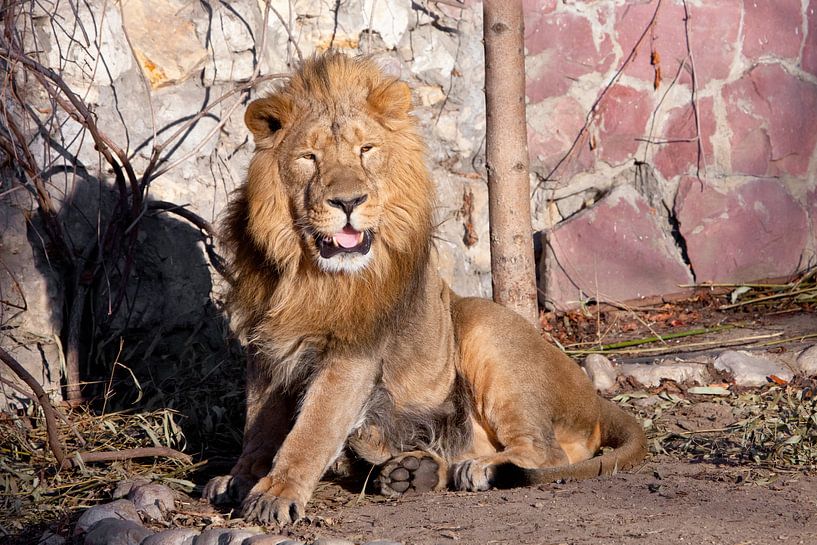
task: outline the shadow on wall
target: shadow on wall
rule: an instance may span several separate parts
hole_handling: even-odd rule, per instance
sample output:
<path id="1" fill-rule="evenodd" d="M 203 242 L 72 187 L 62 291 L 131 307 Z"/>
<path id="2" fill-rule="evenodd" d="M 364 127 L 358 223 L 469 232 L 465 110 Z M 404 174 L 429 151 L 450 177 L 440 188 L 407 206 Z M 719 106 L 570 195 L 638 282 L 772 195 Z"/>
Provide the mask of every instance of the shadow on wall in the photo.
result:
<path id="1" fill-rule="evenodd" d="M 115 189 L 84 172 L 71 173 L 54 172 L 51 178 L 53 186 L 77 175 L 63 204 L 60 218 L 76 255 L 99 239 L 102 250 L 101 267 L 96 275 L 84 275 L 82 282 L 90 282 L 81 319 L 79 342 L 80 375 L 83 382 L 83 394 L 97 410 L 138 412 L 170 409 L 178 412 L 178 421 L 185 438 L 176 448 L 187 446 L 187 452 L 211 449 L 232 451 L 240 447 L 243 414 L 244 357 L 241 349 L 232 337 L 214 285 L 213 270 L 204 251 L 205 235 L 190 223 L 162 210 L 150 210 L 142 217 L 132 252 L 122 251 L 116 259 L 113 251 L 97 232 L 97 225 L 105 225 L 120 194 Z M 64 284 L 49 292 L 60 293 L 64 290 L 70 299 L 73 287 L 70 279 L 52 274 L 50 262 L 41 251 L 34 261 L 45 277 Z M 31 247 L 42 248 L 42 226 L 35 220 L 30 225 L 28 234 Z M 61 339 L 65 345 L 69 312 L 65 308 Z M 53 305 L 65 304 L 53 299 Z"/>

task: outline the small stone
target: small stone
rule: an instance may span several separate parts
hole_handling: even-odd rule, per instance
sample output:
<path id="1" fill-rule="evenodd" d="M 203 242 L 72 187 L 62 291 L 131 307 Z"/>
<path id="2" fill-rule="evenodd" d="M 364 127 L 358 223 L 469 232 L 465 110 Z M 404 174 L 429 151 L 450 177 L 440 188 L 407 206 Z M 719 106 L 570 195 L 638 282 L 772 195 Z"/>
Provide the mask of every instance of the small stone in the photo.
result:
<path id="1" fill-rule="evenodd" d="M 669 379 L 678 383 L 705 384 L 709 383 L 709 376 L 705 365 L 701 364 L 684 362 L 675 362 L 671 363 L 651 364 L 622 364 L 618 366 L 621 375 L 630 377 L 647 387 L 656 387 L 660 385 L 662 380 Z"/>
<path id="2" fill-rule="evenodd" d="M 197 530 L 185 528 L 178 528 L 163 531 L 150 536 L 143 541 L 140 545 L 193 545 L 195 538 L 200 534 Z"/>
<path id="3" fill-rule="evenodd" d="M 590 354 L 585 358 L 583 367 L 588 375 L 597 391 L 605 393 L 614 389 L 616 385 L 617 372 L 608 358 L 600 354 Z"/>
<path id="4" fill-rule="evenodd" d="M 121 499 L 112 502 L 95 506 L 88 509 L 81 515 L 76 524 L 74 531 L 74 535 L 78 535 L 89 530 L 89 528 L 99 521 L 106 519 L 112 519 L 137 522 L 141 521 L 136 508 L 131 501 L 125 499 Z"/>
<path id="5" fill-rule="evenodd" d="M 258 535 L 258 530 L 242 530 L 219 528 L 204 531 L 193 540 L 193 545 L 246 545 L 246 540 Z"/>
<path id="6" fill-rule="evenodd" d="M 90 527 L 84 538 L 83 545 L 138 545 L 145 539 L 154 533 L 135 521 L 107 518 L 97 522 Z"/>
<path id="7" fill-rule="evenodd" d="M 817 376 L 817 345 L 812 345 L 812 346 L 802 351 L 797 357 L 796 364 L 797 371 L 808 377 L 813 376 Z"/>
<path id="8" fill-rule="evenodd" d="M 172 490 L 168 487 L 164 485 L 156 483 L 135 485 L 128 494 L 128 499 L 132 501 L 138 511 L 143 513 L 153 520 L 164 520 L 166 513 L 175 509 L 175 498 Z"/>
<path id="9" fill-rule="evenodd" d="M 715 360 L 714 367 L 718 370 L 731 373 L 736 384 L 740 386 L 760 386 L 768 383 L 767 377 L 772 375 L 789 382 L 793 377 L 793 372 L 781 364 L 743 351 L 730 351 L 722 352 Z"/>
<path id="10" fill-rule="evenodd" d="M 320 538 L 315 540 L 312 545 L 354 545 L 354 543 L 350 541 L 344 539 L 332 538 Z"/>
<path id="11" fill-rule="evenodd" d="M 242 545 L 290 545 L 294 543 L 299 543 L 291 540 L 286 536 L 280 535 L 257 535 L 246 539 L 242 543 Z"/>
<path id="12" fill-rule="evenodd" d="M 138 480 L 123 481 L 118 484 L 115 488 L 112 494 L 113 499 L 119 499 L 126 498 L 131 492 L 135 487 L 144 485 L 149 484 L 149 481 L 142 479 L 136 479 Z"/>
<path id="13" fill-rule="evenodd" d="M 664 401 L 660 396 L 656 395 L 651 395 L 641 398 L 631 398 L 630 403 L 637 407 L 644 408 L 649 408 L 660 403 Z"/>

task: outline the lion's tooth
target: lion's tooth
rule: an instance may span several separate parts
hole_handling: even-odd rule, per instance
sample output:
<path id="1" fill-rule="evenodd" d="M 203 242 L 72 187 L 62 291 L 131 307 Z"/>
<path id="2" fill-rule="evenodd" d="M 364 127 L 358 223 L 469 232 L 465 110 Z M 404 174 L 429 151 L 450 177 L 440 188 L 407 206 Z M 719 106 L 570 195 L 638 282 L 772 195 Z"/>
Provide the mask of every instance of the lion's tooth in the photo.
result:
<path id="1" fill-rule="evenodd" d="M 338 247 L 339 245 L 339 244 L 336 238 L 334 237 L 331 238 L 333 245 L 333 246 Z"/>
<path id="2" fill-rule="evenodd" d="M 365 233 L 361 232 L 358 234 L 357 243 L 358 245 L 362 243 L 363 242 L 364 234 Z"/>

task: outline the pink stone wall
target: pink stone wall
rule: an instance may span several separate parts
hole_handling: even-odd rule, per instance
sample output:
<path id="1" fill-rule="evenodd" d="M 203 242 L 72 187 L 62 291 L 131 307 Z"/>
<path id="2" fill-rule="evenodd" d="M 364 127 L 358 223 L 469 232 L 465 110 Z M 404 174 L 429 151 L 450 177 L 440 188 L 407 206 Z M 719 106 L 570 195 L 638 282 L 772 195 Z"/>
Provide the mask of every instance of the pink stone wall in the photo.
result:
<path id="1" fill-rule="evenodd" d="M 685 283 L 740 282 L 791 275 L 817 263 L 817 161 L 817 0 L 670 0 L 598 2 L 526 0 L 527 90 L 529 106 L 529 147 L 541 205 L 534 213 L 546 239 L 541 286 L 548 304 L 565 308 L 590 299 L 623 300 L 682 291 Z"/>

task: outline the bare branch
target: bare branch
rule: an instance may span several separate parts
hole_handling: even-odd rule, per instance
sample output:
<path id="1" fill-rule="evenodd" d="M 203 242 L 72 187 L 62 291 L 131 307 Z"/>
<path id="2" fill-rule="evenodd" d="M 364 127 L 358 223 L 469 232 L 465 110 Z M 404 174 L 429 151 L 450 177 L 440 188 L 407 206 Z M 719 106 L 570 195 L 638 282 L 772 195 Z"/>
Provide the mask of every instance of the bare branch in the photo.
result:
<path id="1" fill-rule="evenodd" d="M 25 382 L 35 395 L 43 411 L 45 417 L 48 441 L 51 450 L 57 462 L 59 467 L 62 467 L 66 458 L 63 446 L 60 440 L 56 419 L 56 411 L 50 401 L 47 394 L 37 380 L 14 358 L 0 346 L 0 360 L 8 366 L 19 378 Z"/>

